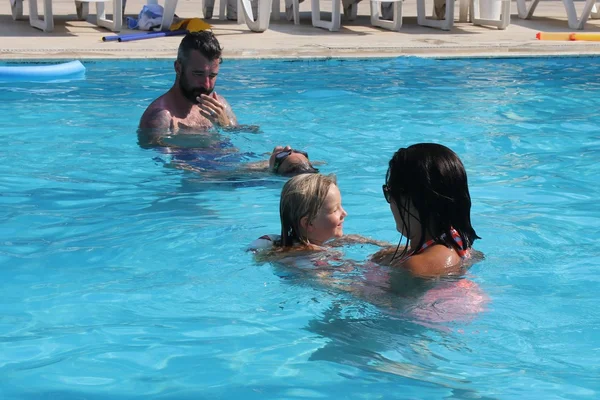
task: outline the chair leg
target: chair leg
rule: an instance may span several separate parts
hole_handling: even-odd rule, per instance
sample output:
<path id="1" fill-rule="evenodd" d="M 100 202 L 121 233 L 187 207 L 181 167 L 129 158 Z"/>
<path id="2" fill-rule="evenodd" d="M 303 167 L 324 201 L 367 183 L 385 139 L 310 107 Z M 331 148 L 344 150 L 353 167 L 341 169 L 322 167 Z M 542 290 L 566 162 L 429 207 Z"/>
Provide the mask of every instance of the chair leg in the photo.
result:
<path id="1" fill-rule="evenodd" d="M 510 24 L 510 20 L 511 4 L 510 0 L 504 0 L 502 4 L 501 19 L 499 26 L 498 24 L 497 26 L 499 30 L 503 30 L 507 28 Z"/>
<path id="2" fill-rule="evenodd" d="M 256 21 L 254 18 L 251 1 L 249 0 L 238 0 L 238 23 L 243 23 L 245 22 L 249 29 L 255 32 L 263 32 L 268 29 L 272 7 L 272 0 L 258 0 L 258 7 Z"/>
<path id="3" fill-rule="evenodd" d="M 299 5 L 300 1 L 298 0 L 285 0 L 285 9 L 286 19 L 289 21 L 293 20 L 295 25 L 299 25 Z"/>
<path id="4" fill-rule="evenodd" d="M 104 27 L 115 32 L 119 32 L 122 27 L 123 16 L 122 9 L 122 0 L 112 0 L 113 5 L 113 9 L 112 11 L 113 15 L 111 20 L 106 17 L 105 2 L 96 2 L 96 14 L 97 18 L 96 25 Z"/>
<path id="5" fill-rule="evenodd" d="M 168 31 L 173 22 L 173 21 L 178 0 L 166 0 L 163 11 L 163 17 L 161 26 L 159 31 Z"/>
<path id="6" fill-rule="evenodd" d="M 99 23 L 101 21 L 105 21 L 106 19 L 105 3 L 103 2 L 96 2 L 96 11 L 97 23 Z"/>
<path id="7" fill-rule="evenodd" d="M 370 1 L 371 17 L 371 25 L 395 31 L 399 31 L 402 25 L 402 11 L 403 1 L 395 1 L 392 5 L 393 15 L 391 21 L 382 19 L 379 10 L 379 6 L 380 2 L 376 1 Z"/>
<path id="8" fill-rule="evenodd" d="M 228 1 L 226 0 L 218 0 L 220 1 L 219 6 L 219 20 L 226 20 L 226 9 Z"/>
<path id="9" fill-rule="evenodd" d="M 87 18 L 89 14 L 89 3 L 87 2 L 75 1 L 76 11 L 77 16 L 78 20 L 85 21 Z"/>
<path id="10" fill-rule="evenodd" d="M 511 8 L 510 0 L 501 0 L 501 6 L 499 19 L 482 19 L 480 12 L 480 0 L 470 0 L 470 19 L 474 25 L 487 25 L 496 27 L 500 30 L 504 30 L 510 23 L 510 6 Z"/>
<path id="11" fill-rule="evenodd" d="M 332 10 L 331 15 L 332 21 L 327 21 L 321 20 L 320 15 L 320 7 L 319 0 L 311 0 L 311 5 L 312 23 L 314 27 L 317 27 L 327 29 L 331 31 L 339 31 L 341 24 L 341 0 L 332 0 Z"/>
<path id="12" fill-rule="evenodd" d="M 351 21 L 352 21 L 356 20 L 357 16 L 358 8 L 358 2 L 355 2 L 355 0 L 342 0 L 343 12 L 343 16 L 344 20 Z"/>
<path id="13" fill-rule="evenodd" d="M 44 0 L 44 11 L 43 18 L 40 18 L 38 14 L 38 9 L 37 0 L 29 0 L 29 15 L 30 25 L 35 28 L 40 29 L 45 32 L 49 32 L 53 31 L 54 25 L 53 21 L 52 4 L 52 0 Z"/>
<path id="14" fill-rule="evenodd" d="M 272 0 L 272 4 L 271 17 L 270 15 L 271 20 L 280 20 L 281 18 L 281 11 L 280 6 L 281 8 L 280 0 Z"/>
<path id="15" fill-rule="evenodd" d="M 245 22 L 245 13 L 243 9 L 242 0 L 237 0 L 237 11 L 238 9 L 237 16 L 237 23 L 240 24 L 244 24 Z"/>
<path id="16" fill-rule="evenodd" d="M 295 25 L 299 25 L 300 21 L 299 10 L 299 4 L 300 4 L 299 0 L 293 0 L 293 17 L 294 23 Z"/>
<path id="17" fill-rule="evenodd" d="M 13 20 L 19 20 L 23 19 L 23 0 L 15 0 L 13 4 L 13 2 L 11 2 L 11 12 Z"/>
<path id="18" fill-rule="evenodd" d="M 533 15 L 534 12 L 538 5 L 540 0 L 533 0 L 529 6 L 528 8 L 527 4 L 527 0 L 517 0 L 517 6 L 518 14 L 519 18 L 524 19 L 530 19 Z"/>
<path id="19" fill-rule="evenodd" d="M 210 19 L 213 17 L 214 7 L 215 0 L 203 0 L 203 4 L 202 8 L 203 14 L 204 19 Z"/>
<path id="20" fill-rule="evenodd" d="M 463 23 L 464 22 L 469 22 L 472 20 L 472 16 L 473 15 L 469 16 L 469 12 L 470 0 L 460 0 L 459 3 L 459 22 Z"/>
<path id="21" fill-rule="evenodd" d="M 581 13 L 581 16 L 578 18 L 576 9 L 575 8 L 573 0 L 563 0 L 564 5 L 567 13 L 568 19 L 568 24 L 569 28 L 579 30 L 583 30 L 584 26 L 587 21 L 589 17 L 596 0 L 587 0 Z"/>
<path id="22" fill-rule="evenodd" d="M 424 26 L 446 30 L 451 30 L 453 26 L 454 22 L 454 0 L 446 0 L 445 7 L 445 14 L 444 19 L 440 20 L 436 20 L 427 18 L 425 6 L 425 0 L 417 0 L 417 21 L 419 25 Z"/>

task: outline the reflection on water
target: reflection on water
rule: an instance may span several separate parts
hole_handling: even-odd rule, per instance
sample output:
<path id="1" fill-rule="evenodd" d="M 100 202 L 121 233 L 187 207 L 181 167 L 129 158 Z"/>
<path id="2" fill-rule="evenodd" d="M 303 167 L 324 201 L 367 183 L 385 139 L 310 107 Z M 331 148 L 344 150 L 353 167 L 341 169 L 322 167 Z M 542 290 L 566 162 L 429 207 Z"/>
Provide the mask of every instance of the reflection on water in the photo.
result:
<path id="1" fill-rule="evenodd" d="M 309 360 L 333 362 L 367 371 L 374 371 L 454 389 L 463 394 L 472 392 L 466 387 L 471 382 L 456 370 L 438 367 L 436 346 L 444 346 L 451 352 L 471 352 L 457 335 L 456 326 L 461 333 L 466 325 L 486 310 L 490 299 L 475 282 L 463 276 L 434 279 L 418 278 L 399 268 L 382 267 L 370 262 L 358 262 L 348 259 L 332 262 L 327 252 L 306 256 L 304 261 L 290 266 L 289 260 L 283 258 L 272 264 L 276 274 L 290 284 L 303 286 L 311 285 L 336 300 L 316 318 L 310 320 L 304 329 L 326 340 L 326 344 L 310 354 Z M 328 260 L 327 266 L 322 266 L 323 260 Z"/>

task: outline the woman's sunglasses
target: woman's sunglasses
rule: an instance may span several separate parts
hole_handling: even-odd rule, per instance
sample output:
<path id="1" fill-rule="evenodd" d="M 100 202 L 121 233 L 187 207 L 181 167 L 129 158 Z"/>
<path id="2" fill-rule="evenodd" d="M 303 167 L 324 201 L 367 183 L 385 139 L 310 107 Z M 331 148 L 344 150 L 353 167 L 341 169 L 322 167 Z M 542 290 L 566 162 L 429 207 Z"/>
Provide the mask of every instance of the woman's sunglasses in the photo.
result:
<path id="1" fill-rule="evenodd" d="M 288 157 L 293 153 L 297 153 L 301 154 L 307 158 L 308 160 L 308 155 L 306 152 L 293 149 L 290 150 L 282 151 L 276 154 L 274 163 L 273 168 L 273 172 L 277 172 L 281 164 Z"/>

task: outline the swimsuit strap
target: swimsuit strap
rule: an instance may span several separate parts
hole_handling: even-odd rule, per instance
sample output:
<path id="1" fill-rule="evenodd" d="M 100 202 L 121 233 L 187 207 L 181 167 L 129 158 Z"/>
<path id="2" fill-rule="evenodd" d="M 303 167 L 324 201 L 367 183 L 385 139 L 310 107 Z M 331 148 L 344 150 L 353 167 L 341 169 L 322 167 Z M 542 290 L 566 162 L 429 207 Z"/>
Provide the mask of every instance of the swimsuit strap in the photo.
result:
<path id="1" fill-rule="evenodd" d="M 461 237 L 459 233 L 453 228 L 451 228 L 450 232 L 454 240 L 458 245 L 459 249 L 456 250 L 458 255 L 462 258 L 468 257 L 469 253 L 468 249 L 463 251 L 463 242 Z M 436 239 L 432 239 L 423 244 L 423 245 L 417 254 L 422 252 L 427 248 L 435 244 L 441 244 Z M 446 234 L 444 232 L 440 237 L 443 242 L 446 238 Z"/>

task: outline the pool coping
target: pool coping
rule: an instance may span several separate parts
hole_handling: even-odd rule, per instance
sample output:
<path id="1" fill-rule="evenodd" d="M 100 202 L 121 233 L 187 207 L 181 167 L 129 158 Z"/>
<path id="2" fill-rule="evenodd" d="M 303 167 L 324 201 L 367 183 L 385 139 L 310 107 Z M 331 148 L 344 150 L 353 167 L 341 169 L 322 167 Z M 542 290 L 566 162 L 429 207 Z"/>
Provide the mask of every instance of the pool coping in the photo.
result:
<path id="1" fill-rule="evenodd" d="M 600 55 L 600 43 L 588 42 L 526 42 L 512 45 L 494 44 L 463 45 L 429 46 L 374 46 L 370 47 L 358 46 L 336 46 L 306 45 L 299 48 L 284 49 L 270 48 L 224 48 L 222 56 L 226 59 L 317 59 L 340 58 L 388 58 L 415 56 L 425 58 L 448 59 L 475 58 L 519 58 L 552 57 L 591 57 Z M 0 60 L 71 59 L 75 58 L 83 60 L 104 59 L 174 59 L 176 55 L 176 48 L 89 48 L 85 49 L 75 48 L 0 48 Z M 152 54 L 145 57 L 141 54 Z"/>
<path id="2" fill-rule="evenodd" d="M 460 59 L 509 59 L 532 58 L 592 58 L 600 56 L 600 45 L 598 49 L 579 51 L 552 51 L 526 52 L 522 51 L 488 52 L 451 52 L 445 53 L 431 52 L 427 53 L 423 52 L 390 51 L 384 52 L 366 52 L 361 49 L 355 49 L 355 51 L 333 52 L 326 54 L 307 54 L 287 55 L 265 54 L 231 54 L 224 51 L 223 58 L 227 60 L 265 60 L 298 61 L 348 59 L 358 60 L 404 58 L 416 57 L 420 58 L 445 60 Z M 18 54 L 13 54 L 9 57 L 0 57 L 0 62 L 15 62 L 32 63 L 49 61 L 70 61 L 74 59 L 85 61 L 114 61 L 118 60 L 127 61 L 143 60 L 147 61 L 172 60 L 176 57 L 176 53 L 145 57 L 139 55 L 123 56 L 83 53 L 69 51 L 43 54 L 29 51 Z M 0 54 L 7 50 L 0 48 Z"/>

